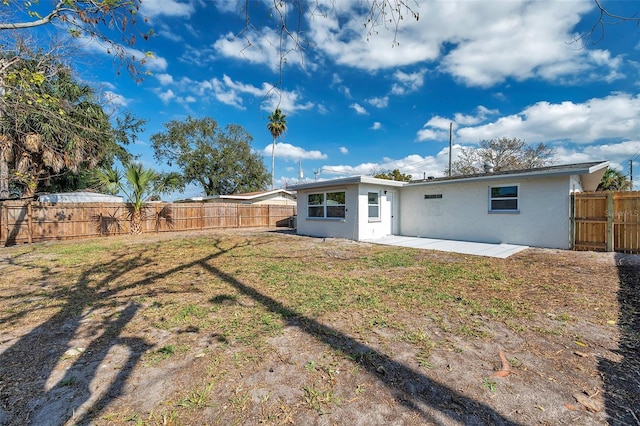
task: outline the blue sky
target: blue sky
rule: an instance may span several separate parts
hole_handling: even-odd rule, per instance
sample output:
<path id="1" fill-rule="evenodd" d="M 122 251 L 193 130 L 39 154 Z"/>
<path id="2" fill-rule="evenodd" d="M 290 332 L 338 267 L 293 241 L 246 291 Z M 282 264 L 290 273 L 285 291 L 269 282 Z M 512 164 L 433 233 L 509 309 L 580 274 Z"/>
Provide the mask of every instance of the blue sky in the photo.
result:
<path id="1" fill-rule="evenodd" d="M 253 135 L 252 148 L 264 154 L 265 166 L 270 170 L 271 136 L 266 127 L 268 116 L 278 104 L 287 116 L 288 130 L 277 143 L 275 168 L 276 188 L 299 182 L 299 163 L 307 181 L 398 169 L 415 177 L 442 176 L 448 162 L 449 124 L 453 123 L 454 158 L 461 147 L 475 147 L 480 140 L 511 136 L 533 144 L 544 142 L 557 149 L 555 164 L 607 160 L 627 175 L 632 158 L 640 181 L 640 96 L 637 76 L 640 64 L 639 28 L 631 23 L 606 26 L 604 34 L 597 30 L 590 42 L 572 42 L 598 20 L 593 0 L 569 1 L 484 0 L 444 1 L 421 1 L 415 8 L 420 17 L 418 22 L 406 15 L 398 30 L 378 26 L 374 35 L 363 29 L 366 18 L 360 0 L 312 1 L 316 14 L 305 13 L 300 20 L 308 46 L 288 53 L 280 76 L 277 25 L 267 6 L 274 1 L 143 0 L 141 14 L 147 16 L 157 36 L 137 43 L 131 51 L 152 51 L 155 57 L 144 65 L 149 74 L 138 84 L 123 72 L 117 77 L 117 66 L 93 44 L 84 45 L 98 60 L 80 70 L 83 78 L 96 83 L 110 110 L 129 110 L 148 122 L 136 145 L 130 148 L 144 164 L 160 170 L 169 170 L 154 160 L 149 138 L 169 120 L 210 116 L 223 126 L 238 123 Z M 640 12 L 640 1 L 603 1 L 612 12 L 625 16 Z M 292 7 L 286 11 L 290 29 L 297 30 L 298 10 Z M 199 188 L 191 187 L 172 198 L 202 194 Z M 245 13 L 239 8 L 249 4 L 250 27 L 245 28 Z"/>

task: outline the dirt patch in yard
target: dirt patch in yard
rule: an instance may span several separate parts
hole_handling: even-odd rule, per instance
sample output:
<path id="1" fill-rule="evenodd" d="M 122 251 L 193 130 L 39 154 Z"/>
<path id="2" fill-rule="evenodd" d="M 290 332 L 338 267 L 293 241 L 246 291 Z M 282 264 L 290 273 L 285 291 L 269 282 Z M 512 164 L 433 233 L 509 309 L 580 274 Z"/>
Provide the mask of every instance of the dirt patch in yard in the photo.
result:
<path id="1" fill-rule="evenodd" d="M 378 246 L 339 239 L 315 239 L 269 230 L 149 235 L 0 248 L 0 425 L 145 424 L 333 424 L 356 425 L 387 424 L 524 424 L 640 425 L 640 255 L 528 249 L 505 260 L 431 251 Z"/>

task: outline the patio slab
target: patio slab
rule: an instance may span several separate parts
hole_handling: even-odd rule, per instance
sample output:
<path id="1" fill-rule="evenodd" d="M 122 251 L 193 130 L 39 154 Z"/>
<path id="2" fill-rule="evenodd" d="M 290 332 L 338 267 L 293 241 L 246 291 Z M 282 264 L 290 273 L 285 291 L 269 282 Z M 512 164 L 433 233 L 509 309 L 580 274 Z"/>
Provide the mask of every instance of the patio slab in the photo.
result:
<path id="1" fill-rule="evenodd" d="M 362 241 L 377 244 L 435 250 L 499 258 L 506 258 L 527 248 L 527 246 L 508 244 L 497 244 L 473 242 L 414 237 L 388 235 L 384 237 Z"/>

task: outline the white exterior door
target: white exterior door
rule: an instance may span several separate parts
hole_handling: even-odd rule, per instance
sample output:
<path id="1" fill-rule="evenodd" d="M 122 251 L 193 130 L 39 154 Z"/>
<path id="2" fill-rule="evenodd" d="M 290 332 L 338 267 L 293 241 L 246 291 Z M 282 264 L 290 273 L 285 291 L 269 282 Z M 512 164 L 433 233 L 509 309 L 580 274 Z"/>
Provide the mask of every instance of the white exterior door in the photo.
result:
<path id="1" fill-rule="evenodd" d="M 397 209 L 396 204 L 394 198 L 394 193 L 390 191 L 386 193 L 386 201 L 387 205 L 385 210 L 388 212 L 389 216 L 388 220 L 389 222 L 389 235 L 394 235 L 397 231 Z"/>

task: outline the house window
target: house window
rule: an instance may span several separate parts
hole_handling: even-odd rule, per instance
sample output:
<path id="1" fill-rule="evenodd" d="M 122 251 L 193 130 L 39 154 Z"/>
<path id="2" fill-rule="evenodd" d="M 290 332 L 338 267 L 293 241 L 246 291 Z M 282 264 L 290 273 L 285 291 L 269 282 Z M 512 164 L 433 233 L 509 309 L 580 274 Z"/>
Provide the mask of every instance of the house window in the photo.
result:
<path id="1" fill-rule="evenodd" d="M 379 192 L 368 192 L 368 218 L 371 220 L 380 220 L 380 205 L 379 196 L 380 196 Z"/>
<path id="2" fill-rule="evenodd" d="M 346 209 L 345 202 L 345 191 L 340 192 L 332 192 L 308 194 L 308 218 L 345 218 L 345 213 Z"/>
<path id="3" fill-rule="evenodd" d="M 516 184 L 509 186 L 502 186 L 490 187 L 489 212 L 517 212 L 519 209 L 519 188 Z"/>

